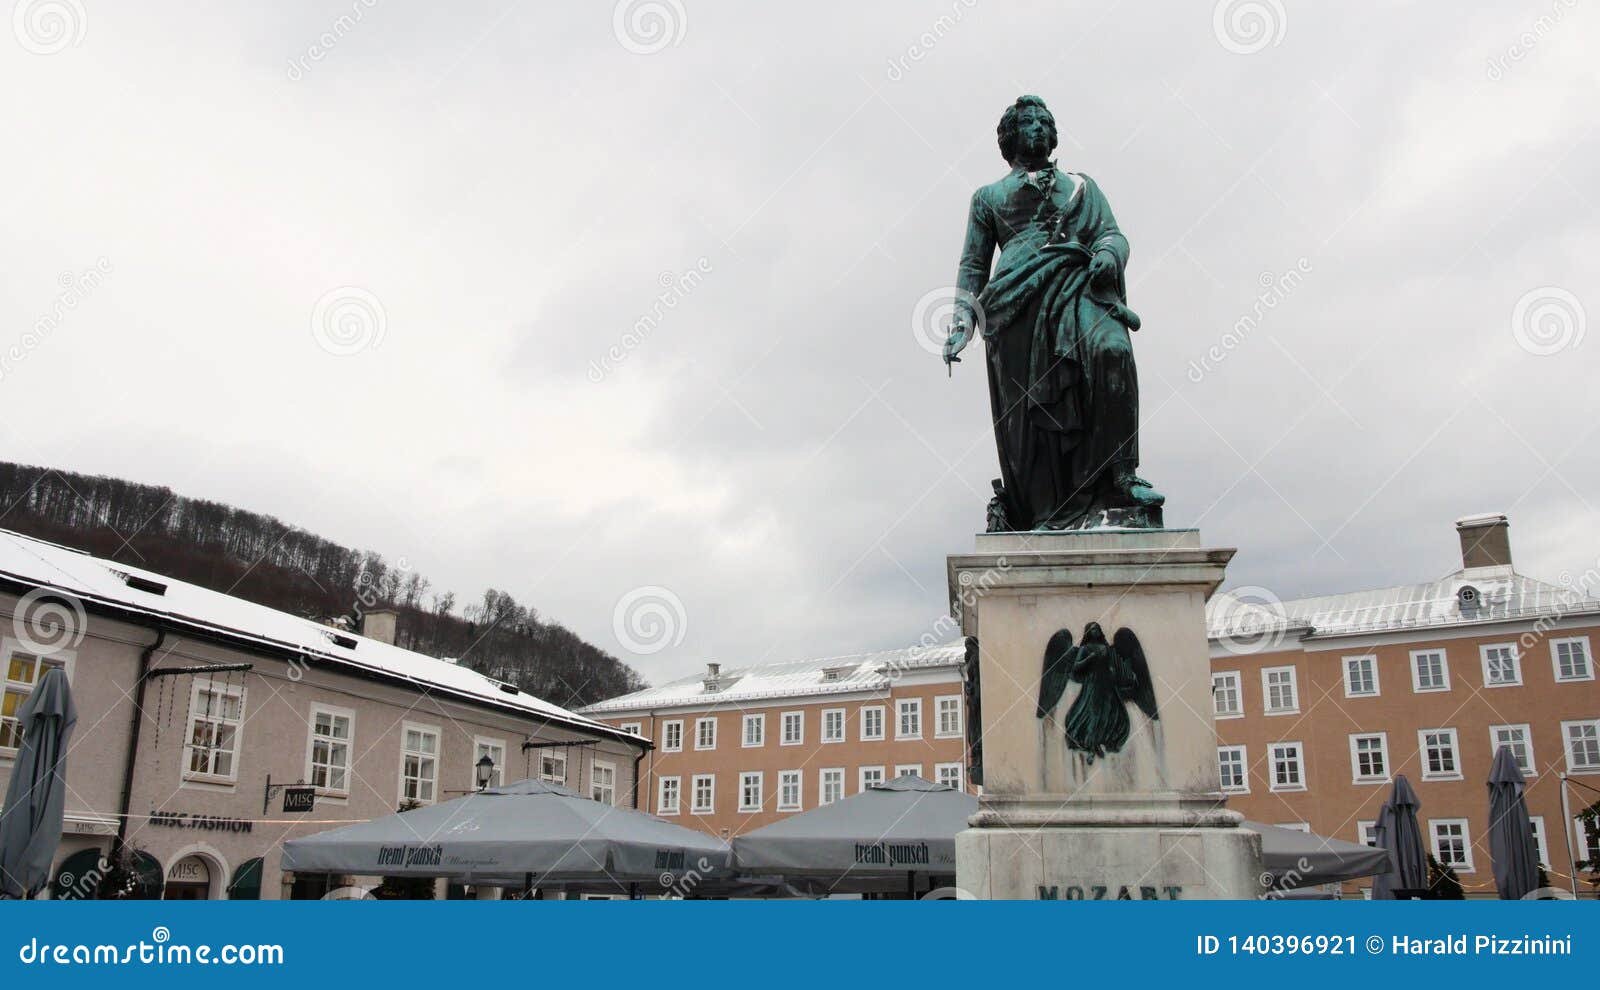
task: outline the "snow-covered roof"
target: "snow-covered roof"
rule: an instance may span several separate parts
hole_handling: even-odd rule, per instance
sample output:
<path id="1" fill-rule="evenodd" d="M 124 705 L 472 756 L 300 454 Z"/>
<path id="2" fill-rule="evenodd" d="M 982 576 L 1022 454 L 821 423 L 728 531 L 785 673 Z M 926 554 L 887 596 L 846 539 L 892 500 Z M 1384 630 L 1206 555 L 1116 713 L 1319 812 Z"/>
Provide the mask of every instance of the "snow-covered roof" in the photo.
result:
<path id="1" fill-rule="evenodd" d="M 638 738 L 486 677 L 471 669 L 169 577 L 0 528 L 0 578 L 67 593 L 89 606 L 98 605 L 129 614 L 131 620 L 158 619 L 180 630 L 187 627 L 249 645 L 299 652 L 346 667 L 408 681 L 423 689 L 530 715 L 574 728 L 632 740 Z"/>
<path id="2" fill-rule="evenodd" d="M 587 706 L 580 711 L 589 714 L 615 713 L 682 706 L 706 706 L 805 696 L 817 696 L 886 690 L 905 672 L 951 666 L 963 662 L 966 650 L 961 640 L 949 644 L 721 669 L 716 677 L 717 690 L 709 689 L 705 672 Z"/>
<path id="3" fill-rule="evenodd" d="M 1244 592 L 1220 592 L 1207 605 L 1208 632 L 1211 639 L 1243 639 L 1278 633 L 1327 637 L 1563 616 L 1600 613 L 1600 598 L 1582 595 L 1562 587 L 1517 574 L 1508 567 L 1483 567 L 1458 571 L 1434 582 L 1274 602 L 1255 589 Z M 1463 601 L 1462 588 L 1473 587 L 1476 594 Z"/>

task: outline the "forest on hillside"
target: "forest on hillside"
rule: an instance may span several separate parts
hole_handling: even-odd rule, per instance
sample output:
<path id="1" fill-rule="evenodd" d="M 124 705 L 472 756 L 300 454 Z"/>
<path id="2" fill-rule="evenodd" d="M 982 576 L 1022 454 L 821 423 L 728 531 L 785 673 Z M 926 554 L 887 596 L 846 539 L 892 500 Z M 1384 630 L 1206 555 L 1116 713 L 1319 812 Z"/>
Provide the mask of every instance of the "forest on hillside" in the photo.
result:
<path id="1" fill-rule="evenodd" d="M 434 589 L 427 578 L 401 561 L 391 562 L 376 552 L 352 549 L 271 517 L 217 502 L 185 497 L 163 487 L 0 461 L 0 527 L 64 545 L 312 619 L 358 630 L 362 612 L 385 607 L 399 611 L 397 644 L 428 655 L 451 658 L 554 703 L 573 708 L 645 687 L 645 682 L 631 667 L 501 590 L 488 588 L 476 602 L 460 603 L 453 591 Z"/>

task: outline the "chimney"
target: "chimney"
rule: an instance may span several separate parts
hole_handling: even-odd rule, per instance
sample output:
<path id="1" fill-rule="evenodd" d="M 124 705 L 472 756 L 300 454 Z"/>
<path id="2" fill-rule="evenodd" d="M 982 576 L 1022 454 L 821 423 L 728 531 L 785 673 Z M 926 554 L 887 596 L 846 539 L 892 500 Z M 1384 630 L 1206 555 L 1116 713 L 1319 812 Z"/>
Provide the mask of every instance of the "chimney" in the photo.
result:
<path id="1" fill-rule="evenodd" d="M 704 689 L 710 692 L 714 692 L 720 690 L 720 663 L 712 662 L 707 662 L 707 672 L 703 682 Z"/>
<path id="2" fill-rule="evenodd" d="M 395 609 L 372 609 L 364 612 L 361 618 L 361 633 L 368 638 L 391 645 L 395 645 L 399 613 Z"/>
<path id="3" fill-rule="evenodd" d="M 1459 535 L 1462 554 L 1462 565 L 1464 569 L 1495 567 L 1511 567 L 1512 559 L 1509 538 L 1509 523 L 1506 515 L 1499 513 L 1490 513 L 1465 517 L 1457 520 L 1455 525 Z"/>

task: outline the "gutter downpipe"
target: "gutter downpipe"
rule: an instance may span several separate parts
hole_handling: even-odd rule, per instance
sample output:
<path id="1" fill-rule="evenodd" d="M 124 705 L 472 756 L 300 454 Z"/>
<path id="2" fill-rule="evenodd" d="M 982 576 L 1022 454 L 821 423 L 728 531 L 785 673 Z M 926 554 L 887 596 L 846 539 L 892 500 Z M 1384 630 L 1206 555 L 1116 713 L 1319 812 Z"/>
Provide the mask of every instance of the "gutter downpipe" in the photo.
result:
<path id="1" fill-rule="evenodd" d="M 133 708 L 130 720 L 129 745 L 124 766 L 117 827 L 111 850 L 113 863 L 119 858 L 125 847 L 131 806 L 132 788 L 141 733 L 144 701 L 149 672 L 155 652 L 166 642 L 167 630 L 162 626 L 156 626 L 157 639 L 143 650 L 140 656 L 139 669 L 133 700 Z"/>

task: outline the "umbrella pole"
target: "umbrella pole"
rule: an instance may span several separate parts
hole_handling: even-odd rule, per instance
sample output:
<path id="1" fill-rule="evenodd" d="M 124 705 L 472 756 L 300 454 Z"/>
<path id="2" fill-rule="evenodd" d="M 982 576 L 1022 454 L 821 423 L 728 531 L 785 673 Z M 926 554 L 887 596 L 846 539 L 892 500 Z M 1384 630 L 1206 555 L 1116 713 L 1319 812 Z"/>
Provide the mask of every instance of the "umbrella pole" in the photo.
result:
<path id="1" fill-rule="evenodd" d="M 916 876 L 914 871 L 907 871 L 908 895 L 908 899 L 916 899 Z"/>

